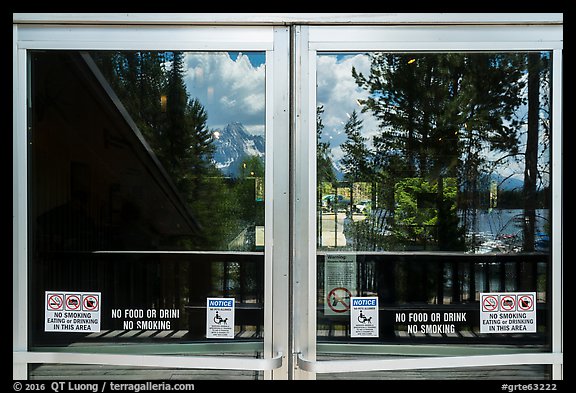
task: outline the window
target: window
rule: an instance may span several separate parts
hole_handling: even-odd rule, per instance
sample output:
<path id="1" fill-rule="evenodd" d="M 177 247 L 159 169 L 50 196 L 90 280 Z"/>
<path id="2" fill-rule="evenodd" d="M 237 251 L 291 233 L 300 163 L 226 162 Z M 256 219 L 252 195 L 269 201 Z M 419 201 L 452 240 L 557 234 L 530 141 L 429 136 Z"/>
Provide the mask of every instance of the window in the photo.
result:
<path id="1" fill-rule="evenodd" d="M 72 347 L 81 352 L 96 344 L 108 352 L 133 351 L 124 344 L 168 344 L 169 351 L 181 351 L 170 344 L 190 344 L 213 341 L 206 338 L 206 297 L 235 298 L 237 318 L 228 339 L 252 344 L 248 356 L 255 356 L 263 350 L 264 302 L 264 257 L 265 57 L 263 52 L 216 52 L 212 53 L 161 51 L 34 51 L 30 53 L 31 73 L 31 137 L 29 147 L 30 187 L 31 278 L 30 339 L 31 348 Z M 88 335 L 83 332 L 57 332 L 63 326 L 58 322 L 48 329 L 44 323 L 45 292 L 95 292 L 101 297 L 101 329 Z M 81 320 L 81 312 L 73 318 Z"/>

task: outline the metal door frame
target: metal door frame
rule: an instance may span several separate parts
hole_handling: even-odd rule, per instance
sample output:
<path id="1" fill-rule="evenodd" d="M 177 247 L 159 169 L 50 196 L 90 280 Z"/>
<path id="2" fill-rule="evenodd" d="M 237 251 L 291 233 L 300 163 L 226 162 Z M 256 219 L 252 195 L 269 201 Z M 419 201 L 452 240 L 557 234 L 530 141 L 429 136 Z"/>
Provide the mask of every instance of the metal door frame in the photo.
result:
<path id="1" fill-rule="evenodd" d="M 317 373 L 486 366 L 509 364 L 551 364 L 553 379 L 562 379 L 563 352 L 562 327 L 562 101 L 562 25 L 506 26 L 476 24 L 478 25 L 398 26 L 296 26 L 293 34 L 295 46 L 295 69 L 294 172 L 294 187 L 293 276 L 294 319 L 292 327 L 295 331 L 294 352 L 296 359 L 295 379 L 315 379 Z M 552 244 L 552 350 L 548 353 L 536 352 L 532 353 L 459 356 L 445 356 L 440 363 L 437 357 L 397 357 L 393 360 L 381 358 L 316 361 L 316 354 L 316 158 L 316 55 L 320 52 L 346 52 L 387 51 L 397 52 L 438 51 L 526 51 L 547 50 L 553 53 L 552 87 L 553 91 L 552 108 L 552 199 L 553 235 Z"/>
<path id="2" fill-rule="evenodd" d="M 287 324 L 288 318 L 288 298 L 284 295 L 288 290 L 288 230 L 285 224 L 288 220 L 288 188 L 289 100 L 289 83 L 286 77 L 289 73 L 289 28 L 280 26 L 158 26 L 87 24 L 68 25 L 31 23 L 33 24 L 13 24 L 13 273 L 13 379 L 24 379 L 28 377 L 28 363 L 43 363 L 106 364 L 113 365 L 242 370 L 263 370 L 265 379 L 286 379 L 288 375 L 286 357 L 288 350 Z M 28 51 L 33 49 L 52 50 L 174 50 L 199 51 L 264 51 L 266 55 L 266 109 L 265 234 L 264 269 L 264 359 L 219 356 L 124 355 L 47 352 L 31 352 L 28 346 L 28 220 L 27 110 L 29 106 L 27 101 Z"/>
<path id="3" fill-rule="evenodd" d="M 315 379 L 317 372 L 380 370 L 384 369 L 496 365 L 502 363 L 553 364 L 553 379 L 561 379 L 563 366 L 562 285 L 562 14 L 532 13 L 492 13 L 488 14 L 446 13 L 367 14 L 359 13 L 167 14 L 107 14 L 89 13 L 17 14 L 13 17 L 13 379 L 27 379 L 28 364 L 37 362 L 141 365 L 144 358 L 148 365 L 191 368 L 205 366 L 212 359 L 159 356 L 44 353 L 30 352 L 28 346 L 28 330 L 27 118 L 27 50 L 35 49 L 150 49 L 214 51 L 219 50 L 266 50 L 266 130 L 266 192 L 273 197 L 266 198 L 265 321 L 265 359 L 214 359 L 213 368 L 265 370 L 266 379 Z M 552 199 L 554 230 L 552 242 L 552 308 L 553 324 L 551 353 L 516 355 L 506 358 L 492 356 L 448 357 L 439 367 L 434 361 L 438 358 L 404 359 L 396 367 L 381 360 L 366 361 L 361 359 L 350 362 L 316 361 L 316 308 L 315 189 L 316 185 L 315 80 L 316 52 L 329 51 L 389 50 L 553 50 L 553 90 Z"/>

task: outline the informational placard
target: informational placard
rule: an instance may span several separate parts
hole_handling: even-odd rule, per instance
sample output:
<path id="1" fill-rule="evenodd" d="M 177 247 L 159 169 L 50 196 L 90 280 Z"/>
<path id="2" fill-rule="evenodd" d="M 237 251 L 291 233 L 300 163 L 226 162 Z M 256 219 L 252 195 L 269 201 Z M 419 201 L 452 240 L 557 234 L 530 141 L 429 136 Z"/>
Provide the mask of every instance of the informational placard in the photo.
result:
<path id="1" fill-rule="evenodd" d="M 357 270 L 356 255 L 350 254 L 327 254 L 325 258 L 324 277 L 325 298 L 324 307 L 324 315 L 349 315 L 350 311 L 350 299 L 357 294 Z"/>
<path id="2" fill-rule="evenodd" d="M 480 333 L 535 333 L 537 328 L 536 317 L 536 292 L 496 292 L 494 293 L 481 293 L 480 304 Z"/>
<path id="3" fill-rule="evenodd" d="M 234 325 L 235 303 L 235 298 L 207 298 L 206 337 L 209 338 L 234 338 Z"/>
<path id="4" fill-rule="evenodd" d="M 458 331 L 464 329 L 468 329 L 470 317 L 467 311 L 451 311 L 439 312 L 435 310 L 417 310 L 399 310 L 394 313 L 394 329 L 404 334 L 421 336 L 426 335 L 430 338 L 435 337 L 442 339 L 445 336 L 458 336 Z"/>
<path id="5" fill-rule="evenodd" d="M 101 314 L 101 292 L 75 292 L 53 291 L 45 291 L 45 324 L 44 331 L 49 332 L 100 332 Z"/>
<path id="6" fill-rule="evenodd" d="M 361 337 L 379 337 L 378 302 L 378 297 L 351 297 L 350 320 L 350 335 L 352 338 Z"/>
<path id="7" fill-rule="evenodd" d="M 122 323 L 122 330 L 172 330 L 174 327 L 172 323 L 177 321 L 180 317 L 180 309 L 158 308 L 111 308 L 111 318 L 114 320 L 120 320 Z"/>

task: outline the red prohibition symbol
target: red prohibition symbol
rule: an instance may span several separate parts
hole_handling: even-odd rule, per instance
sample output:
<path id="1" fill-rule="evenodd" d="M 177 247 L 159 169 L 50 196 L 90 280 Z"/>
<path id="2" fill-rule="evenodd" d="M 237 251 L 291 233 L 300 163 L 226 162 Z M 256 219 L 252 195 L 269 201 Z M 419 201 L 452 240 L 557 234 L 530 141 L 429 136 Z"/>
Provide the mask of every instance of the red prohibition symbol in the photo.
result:
<path id="1" fill-rule="evenodd" d="M 53 311 L 58 311 L 63 309 L 63 305 L 64 303 L 62 294 L 50 294 L 48 297 L 48 310 Z"/>
<path id="2" fill-rule="evenodd" d="M 351 292 L 347 288 L 343 287 L 339 287 L 332 289 L 329 293 L 327 297 L 327 301 L 330 308 L 335 312 L 340 313 L 348 311 L 350 308 L 350 302 Z"/>
<path id="3" fill-rule="evenodd" d="M 83 310 L 86 311 L 98 311 L 99 304 L 98 297 L 93 295 L 86 295 L 88 296 L 84 296 L 83 303 Z"/>
<path id="4" fill-rule="evenodd" d="M 485 296 L 483 299 L 482 308 L 483 306 L 483 311 L 487 311 L 489 312 L 496 311 L 498 308 L 498 300 L 496 296 L 488 295 L 490 296 Z"/>
<path id="5" fill-rule="evenodd" d="M 80 296 L 78 295 L 66 295 L 66 310 L 71 311 L 73 311 L 80 310 L 81 304 Z"/>
<path id="6" fill-rule="evenodd" d="M 511 311 L 515 310 L 516 304 L 516 300 L 514 296 L 507 295 L 501 297 L 500 305 L 502 311 Z"/>
<path id="7" fill-rule="evenodd" d="M 534 300 L 532 295 L 520 295 L 518 299 L 518 309 L 522 311 L 533 311 L 534 304 Z"/>

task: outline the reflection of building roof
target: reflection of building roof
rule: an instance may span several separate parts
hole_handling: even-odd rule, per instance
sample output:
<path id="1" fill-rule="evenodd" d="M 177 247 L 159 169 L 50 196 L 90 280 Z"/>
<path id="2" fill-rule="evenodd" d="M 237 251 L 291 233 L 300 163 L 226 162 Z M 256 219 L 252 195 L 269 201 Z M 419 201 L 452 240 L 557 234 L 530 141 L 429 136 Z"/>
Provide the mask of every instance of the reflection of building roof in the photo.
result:
<path id="1" fill-rule="evenodd" d="M 198 232 L 201 228 L 199 224 L 180 195 L 174 183 L 132 118 L 92 58 L 88 53 L 83 52 L 75 63 L 86 80 L 91 86 L 94 94 L 99 100 L 118 126 L 114 127 L 113 131 L 105 130 L 105 137 L 110 144 L 129 151 L 135 155 L 139 163 L 144 166 L 145 171 L 132 170 L 132 174 L 123 177 L 127 186 L 133 185 L 137 187 L 147 186 L 137 197 L 144 200 L 142 211 L 159 210 L 160 212 L 154 216 L 154 224 L 161 227 L 161 232 L 174 235 L 185 235 Z M 160 198 L 153 188 L 159 189 L 164 198 Z M 126 169 L 119 165 L 118 171 Z M 131 176 L 139 179 L 126 179 Z M 157 187 L 152 187 L 152 183 Z M 166 204 L 167 199 L 170 203 Z"/>

